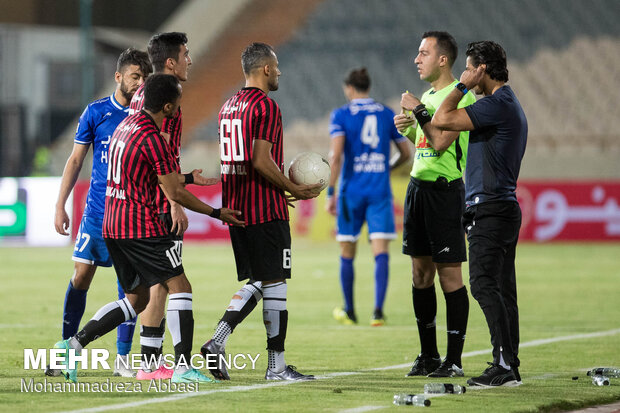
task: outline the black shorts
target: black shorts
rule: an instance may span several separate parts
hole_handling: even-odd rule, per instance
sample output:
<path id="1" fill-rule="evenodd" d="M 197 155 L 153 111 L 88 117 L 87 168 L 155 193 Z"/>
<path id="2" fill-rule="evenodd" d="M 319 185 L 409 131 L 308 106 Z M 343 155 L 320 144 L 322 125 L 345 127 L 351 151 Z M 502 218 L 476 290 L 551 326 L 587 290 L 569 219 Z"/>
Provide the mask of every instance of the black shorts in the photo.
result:
<path id="1" fill-rule="evenodd" d="M 173 240 L 168 236 L 158 237 L 134 239 L 117 239 L 105 238 L 106 245 L 111 256 L 118 279 L 124 291 L 129 292 L 133 290 L 139 285 L 143 285 L 147 287 L 157 284 L 184 273 L 181 256 L 182 241 Z"/>
<path id="2" fill-rule="evenodd" d="M 291 278 L 291 241 L 289 221 L 277 220 L 265 223 L 240 227 L 229 227 L 230 236 L 234 253 L 239 281 L 247 279 L 259 281 L 267 281 Z"/>
<path id="3" fill-rule="evenodd" d="M 414 257 L 431 256 L 434 263 L 453 263 L 466 261 L 465 233 L 461 224 L 461 217 L 464 211 L 464 186 L 461 179 L 448 182 L 442 179 L 436 182 L 422 181 L 412 177 L 407 189 L 404 210 L 403 253 Z"/>

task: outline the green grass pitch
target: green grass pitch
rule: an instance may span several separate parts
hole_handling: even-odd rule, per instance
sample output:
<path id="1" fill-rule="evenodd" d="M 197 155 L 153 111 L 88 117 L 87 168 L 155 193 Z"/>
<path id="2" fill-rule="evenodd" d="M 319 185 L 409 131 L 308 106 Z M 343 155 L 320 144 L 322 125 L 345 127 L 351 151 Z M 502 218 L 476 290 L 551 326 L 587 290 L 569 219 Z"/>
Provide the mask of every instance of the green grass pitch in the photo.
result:
<path id="1" fill-rule="evenodd" d="M 342 303 L 338 277 L 338 248 L 336 243 L 313 243 L 303 240 L 293 240 L 293 276 L 288 289 L 289 324 L 286 359 L 301 371 L 325 377 L 314 382 L 267 385 L 263 378 L 266 366 L 265 336 L 260 307 L 241 324 L 229 340 L 227 352 L 261 354 L 255 370 L 231 370 L 231 382 L 201 386 L 198 393 L 161 393 L 144 391 L 137 393 L 79 393 L 21 392 L 21 379 L 43 382 L 43 372 L 23 369 L 23 348 L 50 348 L 60 337 L 62 302 L 72 267 L 71 248 L 0 248 L 2 283 L 0 291 L 0 407 L 7 412 L 64 411 L 110 407 L 137 412 L 174 411 L 251 411 L 264 412 L 313 411 L 336 412 L 349 409 L 381 411 L 412 408 L 391 405 L 394 393 L 422 393 L 424 383 L 438 379 L 404 378 L 419 349 L 411 302 L 410 259 L 400 254 L 398 243 L 391 244 L 390 281 L 385 309 L 388 325 L 374 329 L 369 324 L 374 298 L 373 261 L 368 245 L 360 243 L 356 264 L 356 308 L 361 323 L 352 327 L 341 326 L 331 318 L 332 309 Z M 494 412 L 559 411 L 620 400 L 620 379 L 613 379 L 609 387 L 595 387 L 586 376 L 586 369 L 597 366 L 620 366 L 620 245 L 616 243 L 576 244 L 521 244 L 516 254 L 521 333 L 522 387 L 470 391 L 465 394 L 433 398 L 430 409 L 440 412 Z M 230 245 L 191 244 L 184 247 L 184 267 L 193 286 L 195 327 L 194 352 L 210 337 L 232 294 L 238 289 Z M 470 314 L 463 363 L 466 377 L 446 381 L 463 385 L 468 376 L 479 374 L 491 359 L 490 351 L 479 355 L 466 354 L 490 348 L 488 328 L 477 302 L 470 297 Z M 100 269 L 90 290 L 84 321 L 88 320 L 100 306 L 116 298 L 115 273 L 110 269 Z M 128 381 L 103 370 L 79 371 L 81 382 Z M 445 305 L 438 286 L 438 341 L 441 354 L 445 353 Z M 115 331 L 90 345 L 109 349 L 115 354 Z M 164 352 L 172 352 L 171 338 L 167 332 Z M 134 336 L 134 351 L 139 351 L 139 336 Z M 563 341 L 546 342 L 538 340 L 565 337 Z M 599 332 L 609 332 L 599 337 L 582 336 Z M 62 378 L 49 378 L 47 382 L 62 382 Z"/>

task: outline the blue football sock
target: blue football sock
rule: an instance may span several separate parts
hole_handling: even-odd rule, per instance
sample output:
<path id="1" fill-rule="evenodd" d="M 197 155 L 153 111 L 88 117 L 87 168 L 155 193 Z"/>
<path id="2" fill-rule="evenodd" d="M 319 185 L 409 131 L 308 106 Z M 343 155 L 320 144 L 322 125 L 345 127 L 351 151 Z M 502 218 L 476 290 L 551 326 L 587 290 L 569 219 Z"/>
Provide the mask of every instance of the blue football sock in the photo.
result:
<path id="1" fill-rule="evenodd" d="M 123 356 L 129 354 L 131 350 L 132 343 L 136 322 L 136 317 L 124 322 L 117 327 L 117 354 Z M 124 298 L 125 296 L 124 292 L 117 278 L 118 292 L 118 296 L 119 300 Z"/>
<path id="2" fill-rule="evenodd" d="M 86 304 L 87 290 L 75 289 L 70 281 L 66 292 L 63 311 L 63 319 L 62 338 L 65 340 L 73 336 L 77 333 L 81 319 L 84 313 Z"/>
<path id="3" fill-rule="evenodd" d="M 345 312 L 354 312 L 353 299 L 353 288 L 354 276 L 353 259 L 341 257 L 340 260 L 340 279 L 343 293 L 345 301 Z"/>
<path id="4" fill-rule="evenodd" d="M 389 266 L 388 268 L 389 257 L 387 253 L 382 253 L 375 256 L 375 308 L 382 311 L 387 289 L 388 283 Z"/>

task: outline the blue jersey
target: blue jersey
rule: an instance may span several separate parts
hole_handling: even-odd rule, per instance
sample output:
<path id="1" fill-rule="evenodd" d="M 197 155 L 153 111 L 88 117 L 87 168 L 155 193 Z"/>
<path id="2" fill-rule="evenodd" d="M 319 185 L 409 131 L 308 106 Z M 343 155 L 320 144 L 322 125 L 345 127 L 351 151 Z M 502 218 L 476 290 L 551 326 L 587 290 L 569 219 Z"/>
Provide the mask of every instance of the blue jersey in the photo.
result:
<path id="1" fill-rule="evenodd" d="M 103 217 L 105 209 L 105 196 L 107 181 L 108 155 L 108 147 L 110 139 L 119 123 L 128 115 L 129 107 L 121 106 L 112 95 L 95 101 L 87 106 L 80 118 L 74 142 L 83 145 L 93 145 L 93 163 L 89 190 L 84 215 L 97 216 Z"/>
<path id="2" fill-rule="evenodd" d="M 348 104 L 334 110 L 331 115 L 329 130 L 332 138 L 339 136 L 345 136 L 343 166 L 340 177 L 340 194 L 349 192 L 363 195 L 391 196 L 391 191 L 389 173 L 390 141 L 398 142 L 406 140 L 395 128 L 393 120 L 394 114 L 392 110 L 370 98 L 354 99 Z"/>

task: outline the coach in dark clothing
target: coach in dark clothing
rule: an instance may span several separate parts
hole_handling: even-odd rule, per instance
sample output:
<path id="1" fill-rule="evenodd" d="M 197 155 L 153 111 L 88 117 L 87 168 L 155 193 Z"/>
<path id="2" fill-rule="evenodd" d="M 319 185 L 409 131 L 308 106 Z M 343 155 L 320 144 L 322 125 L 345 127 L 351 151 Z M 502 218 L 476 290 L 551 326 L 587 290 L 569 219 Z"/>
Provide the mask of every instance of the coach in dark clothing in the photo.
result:
<path id="1" fill-rule="evenodd" d="M 518 358 L 519 332 L 515 269 L 515 253 L 521 221 L 521 211 L 515 194 L 516 184 L 527 141 L 527 120 L 518 100 L 510 87 L 504 83 L 508 81 L 505 52 L 501 46 L 491 41 L 470 43 L 466 52 L 467 60 L 466 69 L 461 76 L 460 81 L 434 114 L 432 125 L 441 129 L 455 131 L 470 130 L 470 136 L 467 159 L 466 178 L 466 209 L 463 220 L 469 243 L 469 259 L 471 292 L 482 308 L 489 327 L 493 349 L 493 363 L 479 376 L 468 380 L 468 385 L 497 386 L 515 386 L 522 383 L 517 369 L 520 363 Z M 469 89 L 485 96 L 475 103 L 462 109 L 457 109 L 458 102 Z"/>

